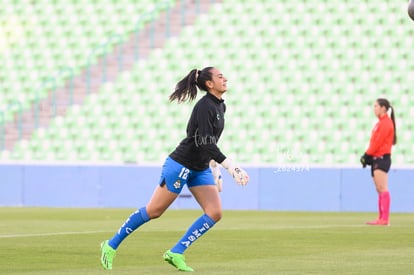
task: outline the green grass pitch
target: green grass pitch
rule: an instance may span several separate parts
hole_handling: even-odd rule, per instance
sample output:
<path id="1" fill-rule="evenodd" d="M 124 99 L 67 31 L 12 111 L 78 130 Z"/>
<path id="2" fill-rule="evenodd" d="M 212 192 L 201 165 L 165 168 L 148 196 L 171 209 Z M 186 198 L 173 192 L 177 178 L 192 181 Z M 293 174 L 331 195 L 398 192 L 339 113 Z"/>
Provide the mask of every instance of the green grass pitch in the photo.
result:
<path id="1" fill-rule="evenodd" d="M 187 264 L 194 268 L 197 274 L 390 274 L 414 274 L 414 214 L 391 214 L 391 227 L 372 227 L 364 225 L 365 221 L 375 218 L 375 213 L 268 212 L 264 211 L 224 211 L 223 219 L 209 232 L 186 251 Z M 175 269 L 163 261 L 162 254 L 176 242 L 186 229 L 201 213 L 200 211 L 187 211 L 169 210 L 159 219 L 151 221 L 132 234 L 120 247 L 112 271 L 105 271 L 101 268 L 99 260 L 100 254 L 99 245 L 101 241 L 110 238 L 134 209 L 71 209 L 49 208 L 0 208 L 0 274 L 180 274 Z"/>

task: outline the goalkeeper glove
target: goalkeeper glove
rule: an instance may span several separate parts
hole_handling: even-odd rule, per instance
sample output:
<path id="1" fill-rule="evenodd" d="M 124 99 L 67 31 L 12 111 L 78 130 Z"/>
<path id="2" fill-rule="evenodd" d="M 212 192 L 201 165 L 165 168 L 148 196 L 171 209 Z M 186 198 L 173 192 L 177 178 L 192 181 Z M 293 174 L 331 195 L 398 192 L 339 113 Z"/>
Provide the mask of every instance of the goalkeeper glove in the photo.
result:
<path id="1" fill-rule="evenodd" d="M 229 173 L 233 178 L 236 183 L 240 185 L 246 185 L 248 182 L 249 181 L 249 177 L 247 173 L 243 169 L 236 165 L 234 165 L 230 159 L 226 158 L 221 164 Z"/>
<path id="2" fill-rule="evenodd" d="M 211 171 L 213 175 L 214 181 L 217 187 L 219 192 L 223 191 L 222 190 L 222 184 L 223 182 L 221 174 L 220 168 L 216 161 L 212 160 L 211 160 L 209 164 Z"/>
<path id="3" fill-rule="evenodd" d="M 368 165 L 371 165 L 372 163 L 372 156 L 365 153 L 363 153 L 365 154 L 361 156 L 360 161 L 362 165 L 363 169 L 364 168 Z"/>

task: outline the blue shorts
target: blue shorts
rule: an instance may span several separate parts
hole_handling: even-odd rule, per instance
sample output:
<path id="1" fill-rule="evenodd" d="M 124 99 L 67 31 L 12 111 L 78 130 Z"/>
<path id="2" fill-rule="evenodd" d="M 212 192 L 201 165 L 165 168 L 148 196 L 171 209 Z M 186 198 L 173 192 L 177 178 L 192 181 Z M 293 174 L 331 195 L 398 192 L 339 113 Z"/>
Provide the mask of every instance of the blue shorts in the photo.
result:
<path id="1" fill-rule="evenodd" d="M 179 194 L 186 183 L 189 188 L 197 186 L 208 185 L 215 185 L 214 179 L 210 167 L 202 171 L 197 171 L 189 169 L 174 160 L 169 156 L 164 163 L 162 169 L 161 176 L 159 184 L 161 186 L 166 184 L 168 190 L 175 193 Z"/>

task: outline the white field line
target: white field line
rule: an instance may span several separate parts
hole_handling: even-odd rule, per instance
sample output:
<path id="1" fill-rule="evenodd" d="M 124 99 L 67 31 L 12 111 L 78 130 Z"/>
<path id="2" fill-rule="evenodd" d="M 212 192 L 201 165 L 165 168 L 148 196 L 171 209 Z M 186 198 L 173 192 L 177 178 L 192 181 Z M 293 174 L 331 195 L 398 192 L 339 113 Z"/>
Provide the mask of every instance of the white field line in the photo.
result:
<path id="1" fill-rule="evenodd" d="M 0 235 L 0 239 L 9 238 L 15 238 L 34 237 L 44 237 L 51 236 L 70 235 L 88 234 L 105 233 L 109 233 L 113 231 L 70 231 L 68 232 L 57 232 L 41 233 L 21 234 L 14 234 Z"/>
<path id="2" fill-rule="evenodd" d="M 94 234 L 99 233 L 112 233 L 115 231 L 106 231 L 100 230 L 102 231 L 80 231 L 58 232 L 41 233 L 23 234 L 14 234 L 0 235 L 0 239 L 11 238 L 39 237 L 57 236 L 66 235 Z M 305 226 L 307 225 L 301 226 L 283 226 L 263 229 L 264 231 L 281 230 L 286 230 L 293 229 L 291 230 L 300 229 L 313 229 L 336 228 L 348 228 L 369 227 L 363 224 L 359 225 L 341 225 L 321 225 Z M 228 228 L 217 228 L 217 230 L 251 230 L 255 228 L 246 228 L 230 227 Z M 154 231 L 168 231 L 172 229 L 156 230 Z M 153 231 L 148 229 L 144 231 Z"/>
<path id="3" fill-rule="evenodd" d="M 259 229 L 260 230 L 266 231 L 279 230 L 283 230 L 312 229 L 319 229 L 340 228 L 356 228 L 369 227 L 369 226 L 364 224 L 360 224 L 356 225 L 357 224 L 347 225 L 342 224 L 340 225 L 313 225 L 305 226 L 307 225 L 301 226 L 282 226 L 269 228 Z M 257 228 L 233 227 L 228 227 L 230 228 L 221 229 L 221 228 L 217 230 L 257 230 Z"/>

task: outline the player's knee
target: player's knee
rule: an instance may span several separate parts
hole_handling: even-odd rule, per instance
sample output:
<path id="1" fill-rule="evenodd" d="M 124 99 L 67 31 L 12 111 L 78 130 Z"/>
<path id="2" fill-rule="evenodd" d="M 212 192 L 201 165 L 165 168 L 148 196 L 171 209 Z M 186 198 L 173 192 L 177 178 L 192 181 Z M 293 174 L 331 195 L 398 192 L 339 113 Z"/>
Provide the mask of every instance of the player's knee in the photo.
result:
<path id="1" fill-rule="evenodd" d="M 381 193 L 389 191 L 388 190 L 388 188 L 386 187 L 381 187 L 383 186 L 379 187 L 376 188 L 378 193 Z"/>
<path id="2" fill-rule="evenodd" d="M 217 209 L 219 210 L 210 211 L 207 213 L 206 214 L 212 219 L 216 222 L 218 222 L 222 217 L 222 213 L 221 209 Z"/>
<path id="3" fill-rule="evenodd" d="M 388 187 L 387 184 L 383 183 L 379 184 L 377 182 L 376 187 L 376 189 L 378 193 L 386 192 L 388 191 Z"/>
<path id="4" fill-rule="evenodd" d="M 162 209 L 151 209 L 149 212 L 147 208 L 147 213 L 150 219 L 155 219 L 160 217 L 164 212 L 164 210 Z"/>

